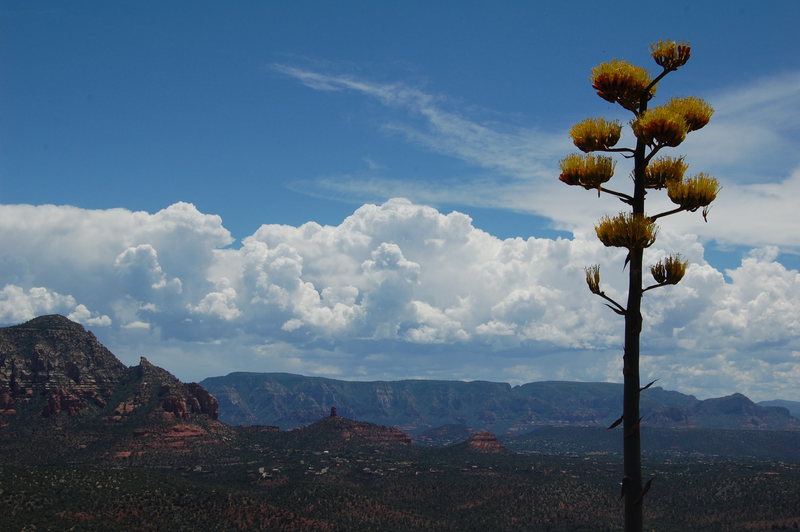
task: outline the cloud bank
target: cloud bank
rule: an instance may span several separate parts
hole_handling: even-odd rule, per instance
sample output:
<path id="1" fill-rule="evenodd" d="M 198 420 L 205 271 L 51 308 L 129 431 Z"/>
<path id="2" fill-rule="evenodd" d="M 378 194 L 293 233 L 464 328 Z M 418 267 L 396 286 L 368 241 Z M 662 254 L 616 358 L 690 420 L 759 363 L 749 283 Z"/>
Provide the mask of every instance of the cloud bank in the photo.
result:
<path id="1" fill-rule="evenodd" d="M 187 380 L 236 371 L 286 371 L 356 379 L 425 378 L 502 380 L 516 383 L 540 379 L 621 380 L 622 321 L 586 290 L 583 266 L 601 263 L 604 288 L 611 297 L 623 300 L 622 253 L 604 247 L 595 239 L 499 239 L 474 227 L 469 216 L 458 212 L 444 213 L 397 197 L 382 204 L 364 204 L 338 225 L 263 225 L 237 247 L 218 216 L 202 213 L 189 203 L 177 203 L 153 214 L 120 209 L 85 210 L 67 206 L 0 205 L 0 323 L 18 323 L 40 314 L 58 312 L 85 324 L 129 364 L 143 353 Z M 724 276 L 703 260 L 703 246 L 696 236 L 665 232 L 646 258 L 653 263 L 664 253 L 679 250 L 692 262 L 685 279 L 679 286 L 651 291 L 646 295 L 643 372 L 666 387 L 706 397 L 741 391 L 757 399 L 780 397 L 799 400 L 795 384 L 800 374 L 800 275 L 776 262 L 777 247 L 758 248 Z"/>

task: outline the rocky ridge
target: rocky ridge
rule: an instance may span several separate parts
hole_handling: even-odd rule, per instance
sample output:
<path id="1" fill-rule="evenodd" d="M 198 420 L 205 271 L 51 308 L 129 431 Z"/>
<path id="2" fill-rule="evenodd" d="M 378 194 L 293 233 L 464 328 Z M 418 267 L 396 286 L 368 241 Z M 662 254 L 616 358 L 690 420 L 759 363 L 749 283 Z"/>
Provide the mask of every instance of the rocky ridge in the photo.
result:
<path id="1" fill-rule="evenodd" d="M 150 363 L 145 357 L 141 357 L 139 365 L 129 368 L 126 384 L 132 384 L 132 393 L 117 405 L 113 412 L 113 420 L 118 421 L 134 412 L 143 405 L 153 404 L 152 414 L 168 420 L 175 419 L 186 420 L 193 414 L 203 414 L 214 420 L 218 419 L 218 403 L 216 398 L 199 385 L 195 383 L 184 384 L 164 369 Z"/>
<path id="2" fill-rule="evenodd" d="M 305 447 L 323 446 L 329 448 L 351 444 L 384 447 L 407 447 L 411 445 L 411 436 L 396 428 L 377 425 L 353 420 L 337 415 L 334 406 L 330 415 L 310 425 L 289 432 L 293 443 Z"/>
<path id="3" fill-rule="evenodd" d="M 17 326 L 0 329 L 0 419 L 7 420 L 30 407 L 36 409 L 39 415 L 47 417 L 64 412 L 74 415 L 90 407 L 98 409 L 105 407 L 116 386 L 127 374 L 128 368 L 100 343 L 93 334 L 84 330 L 82 326 L 58 315 L 39 317 Z"/>
<path id="4" fill-rule="evenodd" d="M 168 372 L 152 364 L 143 356 L 139 365 L 128 368 L 123 364 L 89 332 L 80 325 L 60 315 L 50 315 L 36 318 L 20 325 L 0 329 L 0 416 L 7 421 L 19 414 L 48 417 L 63 413 L 73 417 L 88 412 L 95 413 L 113 408 L 108 417 L 114 421 L 121 421 L 146 405 L 149 409 L 149 414 L 160 418 L 185 420 L 194 414 L 202 414 L 216 420 L 218 416 L 218 404 L 216 398 L 196 383 L 184 384 Z M 109 401 L 120 398 L 114 405 L 108 405 Z"/>
<path id="5" fill-rule="evenodd" d="M 454 439 L 430 431 L 445 426 L 461 426 L 477 431 L 487 430 L 500 435 L 522 434 L 543 426 L 587 426 L 606 427 L 620 416 L 623 385 L 614 383 L 536 382 L 513 387 L 506 383 L 416 380 L 362 382 L 338 380 L 281 373 L 232 373 L 226 376 L 207 378 L 200 383 L 220 400 L 220 420 L 233 424 L 255 424 L 276 425 L 285 430 L 304 426 L 324 416 L 326 409 L 335 404 L 343 416 L 377 424 L 396 426 L 418 438 L 445 442 Z M 741 394 L 707 400 L 654 386 L 643 392 L 641 402 L 642 413 L 648 426 L 667 428 L 708 428 L 734 430 L 800 430 L 800 420 L 783 407 L 757 405 Z"/>
<path id="6" fill-rule="evenodd" d="M 117 458 L 137 457 L 162 452 L 181 453 L 202 452 L 203 447 L 235 439 L 235 431 L 218 420 L 217 399 L 197 383 L 183 383 L 167 371 L 150 363 L 144 356 L 136 366 L 127 367 L 82 326 L 60 315 L 50 315 L 36 318 L 20 325 L 0 329 L 0 439 L 8 452 L 14 452 L 19 456 L 37 457 L 36 443 L 49 441 L 47 453 L 50 457 L 82 456 L 91 460 L 97 458 L 90 453 Z"/>

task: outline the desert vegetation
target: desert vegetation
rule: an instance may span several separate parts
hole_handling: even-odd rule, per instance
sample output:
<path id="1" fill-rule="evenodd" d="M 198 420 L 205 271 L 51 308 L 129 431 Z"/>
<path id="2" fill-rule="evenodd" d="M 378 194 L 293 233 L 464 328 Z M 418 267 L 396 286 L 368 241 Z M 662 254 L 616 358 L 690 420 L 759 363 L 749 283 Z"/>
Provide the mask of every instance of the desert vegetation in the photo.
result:
<path id="1" fill-rule="evenodd" d="M 439 450 L 397 452 L 365 448 L 335 453 L 303 449 L 272 449 L 239 464 L 172 464 L 168 467 L 151 467 L 3 464 L 0 468 L 0 524 L 4 530 L 106 530 L 111 527 L 118 530 L 321 530 L 621 530 L 622 503 L 617 496 L 616 458 L 601 456 L 512 455 L 506 456 L 455 453 Z M 645 464 L 660 479 L 647 507 L 646 518 L 654 530 L 782 529 L 800 526 L 800 509 L 796 495 L 800 490 L 800 464 L 749 460 L 701 461 L 690 462 L 657 461 Z"/>

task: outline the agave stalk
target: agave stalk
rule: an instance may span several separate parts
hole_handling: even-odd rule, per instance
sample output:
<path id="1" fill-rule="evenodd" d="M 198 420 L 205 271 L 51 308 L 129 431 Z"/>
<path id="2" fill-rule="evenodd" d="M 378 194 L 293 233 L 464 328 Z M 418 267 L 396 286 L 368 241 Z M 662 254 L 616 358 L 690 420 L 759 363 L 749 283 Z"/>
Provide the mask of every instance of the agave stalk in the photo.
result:
<path id="1" fill-rule="evenodd" d="M 614 163 L 609 157 L 573 154 L 562 160 L 560 180 L 569 185 L 577 185 L 614 195 L 630 206 L 630 211 L 603 217 L 594 228 L 603 245 L 627 248 L 628 288 L 625 306 L 607 296 L 600 286 L 600 266 L 595 265 L 585 268 L 586 282 L 591 292 L 607 301 L 607 306 L 625 318 L 623 362 L 624 395 L 622 416 L 610 428 L 623 424 L 624 474 L 622 484 L 625 503 L 625 531 L 640 532 L 643 526 L 643 500 L 653 481 L 642 482 L 639 397 L 650 385 L 640 387 L 640 338 L 642 327 L 641 305 L 644 292 L 654 288 L 678 283 L 686 274 L 687 264 L 679 255 L 671 255 L 651 266 L 650 272 L 657 284 L 643 288 L 643 252 L 654 243 L 658 232 L 654 220 L 683 211 L 695 211 L 701 208 L 704 217 L 720 189 L 717 180 L 702 173 L 685 180 L 686 164 L 682 157 L 654 157 L 661 149 L 679 146 L 688 134 L 705 126 L 714 112 L 710 105 L 697 98 L 673 98 L 666 104 L 648 110 L 648 103 L 654 97 L 657 84 L 668 74 L 683 66 L 690 59 L 691 47 L 682 41 L 659 41 L 650 46 L 652 59 L 663 69 L 653 78 L 646 69 L 615 59 L 593 68 L 591 78 L 592 86 L 603 100 L 618 104 L 634 114 L 630 124 L 636 139 L 636 147 L 615 147 L 620 137 L 620 124 L 593 117 L 578 123 L 570 131 L 573 142 L 584 153 L 595 151 L 616 152 L 633 159 L 633 192 L 629 194 L 613 191 L 603 186 L 612 178 Z M 676 209 L 650 216 L 645 215 L 645 198 L 648 190 L 665 190 L 675 205 Z"/>

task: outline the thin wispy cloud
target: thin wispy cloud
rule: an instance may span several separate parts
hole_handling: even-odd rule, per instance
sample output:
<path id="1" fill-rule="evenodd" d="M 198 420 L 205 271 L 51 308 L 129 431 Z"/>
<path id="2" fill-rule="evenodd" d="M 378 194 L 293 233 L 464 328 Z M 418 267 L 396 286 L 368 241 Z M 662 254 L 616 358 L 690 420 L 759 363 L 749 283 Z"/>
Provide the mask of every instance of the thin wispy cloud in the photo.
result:
<path id="1" fill-rule="evenodd" d="M 558 160 L 573 149 L 566 132 L 489 123 L 471 118 L 466 111 L 453 110 L 455 103 L 402 83 L 379 83 L 344 75 L 327 74 L 279 64 L 273 68 L 315 90 L 354 92 L 407 112 L 409 120 L 391 120 L 383 124 L 384 132 L 400 134 L 405 140 L 423 148 L 475 165 L 475 172 L 465 176 L 451 175 L 425 181 L 409 181 L 406 176 L 348 174 L 318 178 L 314 184 L 321 190 L 333 191 L 340 196 L 351 195 L 356 201 L 379 200 L 403 194 L 417 201 L 508 209 L 529 212 L 551 219 L 557 228 L 580 232 L 590 231 L 592 220 L 609 209 L 608 202 L 597 202 L 558 183 Z M 749 246 L 778 245 L 791 250 L 800 249 L 800 242 L 793 228 L 796 224 L 794 191 L 800 157 L 790 146 L 796 145 L 795 135 L 800 123 L 800 73 L 795 72 L 745 83 L 718 93 L 711 102 L 717 110 L 710 126 L 690 136 L 678 152 L 686 155 L 692 172 L 707 171 L 717 176 L 725 187 L 713 210 L 713 218 L 722 222 L 711 227 L 700 224 L 695 217 L 676 218 L 672 230 L 697 232 L 702 238 Z M 621 159 L 616 180 L 624 179 L 626 164 Z"/>
<path id="2" fill-rule="evenodd" d="M 446 108 L 452 104 L 445 97 L 433 95 L 402 83 L 378 83 L 343 75 L 332 75 L 315 72 L 285 65 L 274 65 L 275 70 L 293 78 L 312 89 L 327 91 L 352 91 L 377 100 L 384 105 L 405 110 L 411 118 L 422 119 L 421 123 L 410 120 L 405 122 L 393 121 L 382 124 L 385 131 L 399 134 L 408 140 L 429 150 L 457 158 L 482 168 L 497 171 L 505 178 L 547 178 L 552 175 L 554 160 L 569 147 L 569 142 L 563 135 L 547 133 L 541 130 L 496 123 L 485 123 L 471 119 L 464 114 Z"/>
<path id="3" fill-rule="evenodd" d="M 719 174 L 728 183 L 752 183 L 779 182 L 786 178 L 796 166 L 800 166 L 800 154 L 796 148 L 800 137 L 800 72 L 789 72 L 751 81 L 708 94 L 708 99 L 715 109 L 715 113 L 710 124 L 700 132 L 689 136 L 681 149 L 693 166 Z"/>
<path id="4" fill-rule="evenodd" d="M 725 117 L 736 117 L 743 121 L 753 123 L 762 123 L 778 129 L 795 129 L 800 128 L 800 72 L 787 72 L 782 74 L 758 79 L 751 82 L 720 93 L 714 97 L 714 104 L 718 113 Z"/>

